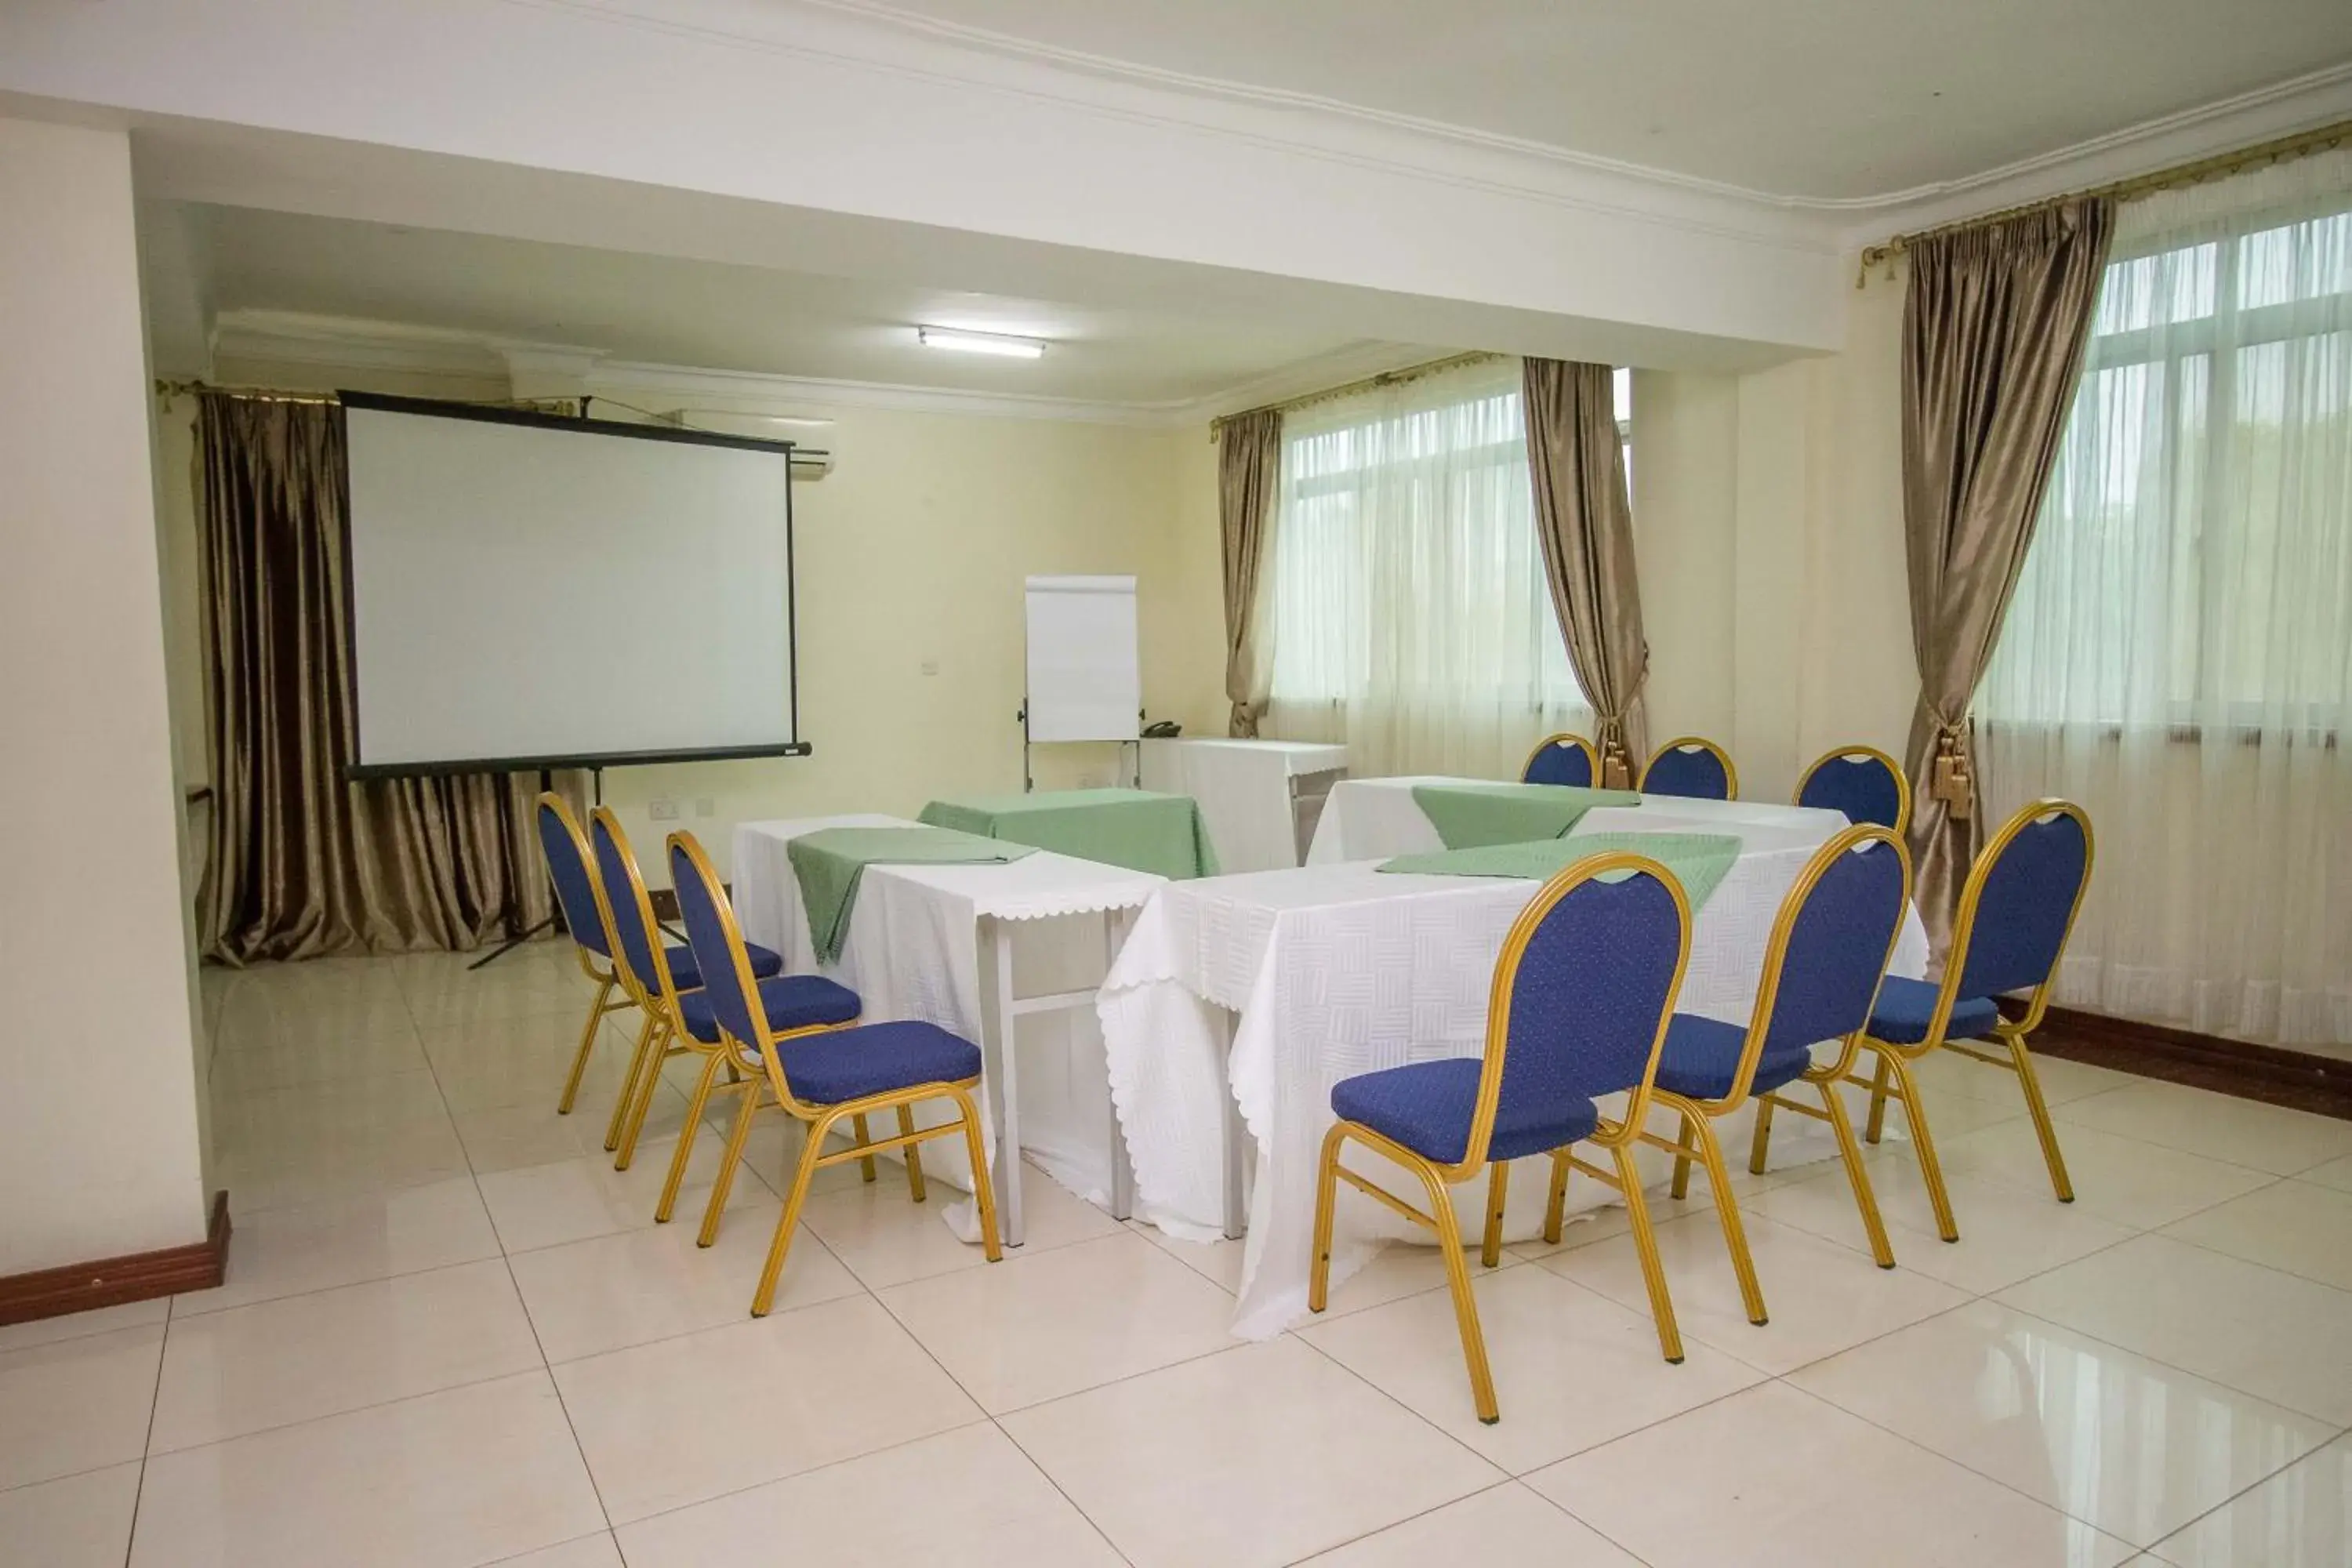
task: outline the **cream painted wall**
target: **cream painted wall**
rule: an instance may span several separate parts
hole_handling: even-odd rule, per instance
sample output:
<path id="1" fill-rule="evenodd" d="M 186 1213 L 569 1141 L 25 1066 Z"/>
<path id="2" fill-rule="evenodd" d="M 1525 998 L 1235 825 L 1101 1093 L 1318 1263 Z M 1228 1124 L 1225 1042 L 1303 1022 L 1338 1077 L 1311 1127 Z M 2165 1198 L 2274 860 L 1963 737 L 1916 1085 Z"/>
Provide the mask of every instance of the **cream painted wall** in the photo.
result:
<path id="1" fill-rule="evenodd" d="M 1675 735 L 1692 733 L 1721 738 L 1728 745 L 1734 731 L 1734 644 L 1737 574 L 1738 471 L 1733 460 L 1738 437 L 1739 379 L 1730 374 L 1636 373 L 1633 380 L 1632 495 L 1638 569 L 1650 667 L 1645 690 L 1653 746 Z"/>
<path id="2" fill-rule="evenodd" d="M 810 435 L 836 453 L 834 471 L 795 491 L 801 734 L 814 749 L 811 757 L 609 771 L 603 784 L 655 885 L 667 884 L 658 846 L 671 827 L 692 828 L 728 869 L 733 825 L 743 820 L 862 810 L 912 814 L 934 795 L 1021 788 L 1020 704 L 1023 691 L 1023 579 L 1033 573 L 1135 574 L 1139 578 L 1146 710 L 1196 733 L 1223 731 L 1223 634 L 1213 484 L 1214 453 L 1204 432 L 844 408 L 834 426 Z M 405 379 L 326 367 L 237 362 L 215 367 L 220 382 L 307 390 L 347 385 L 449 397 L 504 397 L 504 383 Z M 1050 747 L 1036 752 L 1040 786 L 1111 780 L 1115 748 Z M 646 612 L 690 637 L 691 607 L 648 605 Z M 183 574 L 173 591 L 191 605 L 197 586 Z M 676 804 L 676 821 L 652 817 L 657 801 Z M 184 430 L 194 409 L 181 405 L 168 421 Z M 193 530 L 193 508 L 166 508 Z"/>
<path id="3" fill-rule="evenodd" d="M 0 770 L 0 949 L 9 955 L 13 1008 L 0 1052 L 0 1275 L 201 1241 L 207 1218 L 194 1076 L 194 1007 L 161 604 L 161 567 L 128 139 L 123 133 L 0 121 L 0 520 L 9 549 L 0 593 L 0 723 L 14 765 Z M 62 831 L 58 792 L 70 794 L 75 831 Z"/>

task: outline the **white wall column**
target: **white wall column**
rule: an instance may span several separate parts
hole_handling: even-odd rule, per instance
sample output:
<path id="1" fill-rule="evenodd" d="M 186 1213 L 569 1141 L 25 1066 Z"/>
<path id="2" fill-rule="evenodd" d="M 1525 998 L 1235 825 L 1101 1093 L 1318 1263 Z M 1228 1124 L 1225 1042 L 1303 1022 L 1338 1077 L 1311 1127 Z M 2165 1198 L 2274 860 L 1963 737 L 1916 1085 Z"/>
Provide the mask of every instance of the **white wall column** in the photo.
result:
<path id="1" fill-rule="evenodd" d="M 0 119 L 0 496 L 6 567 L 0 574 L 0 952 L 7 955 L 10 1002 L 0 1052 L 0 1276 L 202 1241 L 207 1216 L 195 1087 L 193 975 L 165 672 L 160 569 L 129 140 L 125 133 Z"/>

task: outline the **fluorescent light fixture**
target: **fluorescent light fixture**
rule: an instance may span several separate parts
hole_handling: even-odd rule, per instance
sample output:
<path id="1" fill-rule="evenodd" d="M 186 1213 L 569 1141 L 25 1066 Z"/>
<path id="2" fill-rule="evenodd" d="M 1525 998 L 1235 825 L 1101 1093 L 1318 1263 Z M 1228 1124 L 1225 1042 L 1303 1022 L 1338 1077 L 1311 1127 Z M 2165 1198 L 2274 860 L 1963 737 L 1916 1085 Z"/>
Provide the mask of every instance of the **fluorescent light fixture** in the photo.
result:
<path id="1" fill-rule="evenodd" d="M 996 334 L 949 330 L 925 326 L 918 328 L 919 340 L 924 346 L 936 349 L 1029 359 L 1042 358 L 1046 345 L 1040 341 Z"/>

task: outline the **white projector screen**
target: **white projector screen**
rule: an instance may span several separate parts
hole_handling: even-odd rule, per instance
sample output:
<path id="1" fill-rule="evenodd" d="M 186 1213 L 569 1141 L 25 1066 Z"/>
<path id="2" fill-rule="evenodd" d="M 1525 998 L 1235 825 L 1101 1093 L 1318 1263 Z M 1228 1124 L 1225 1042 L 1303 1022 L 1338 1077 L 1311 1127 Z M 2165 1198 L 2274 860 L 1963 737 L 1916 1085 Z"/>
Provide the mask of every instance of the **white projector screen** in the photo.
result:
<path id="1" fill-rule="evenodd" d="M 1141 702 L 1137 616 L 1137 580 L 1132 576 L 1029 576 L 1025 595 L 1027 736 L 1032 742 L 1137 740 Z"/>
<path id="2" fill-rule="evenodd" d="M 756 439 L 345 393 L 349 474 L 347 573 L 357 737 L 355 777 L 797 753 L 789 447 Z"/>

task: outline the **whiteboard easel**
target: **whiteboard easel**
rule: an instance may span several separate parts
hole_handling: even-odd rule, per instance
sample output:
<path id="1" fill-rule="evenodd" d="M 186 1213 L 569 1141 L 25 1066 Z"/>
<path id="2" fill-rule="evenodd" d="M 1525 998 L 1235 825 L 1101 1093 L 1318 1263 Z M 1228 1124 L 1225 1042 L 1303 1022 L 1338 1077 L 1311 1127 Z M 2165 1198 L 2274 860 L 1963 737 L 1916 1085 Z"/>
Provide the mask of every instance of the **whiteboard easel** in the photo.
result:
<path id="1" fill-rule="evenodd" d="M 1139 784 L 1141 701 L 1135 576 L 1029 576 L 1025 584 L 1025 697 L 1023 708 L 1024 790 L 1034 789 L 1029 748 L 1039 743 L 1112 742 L 1137 745 L 1136 774 Z"/>

